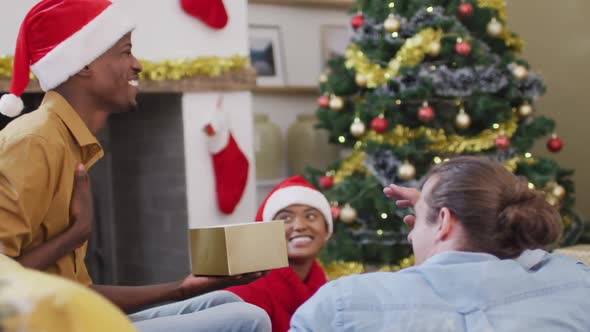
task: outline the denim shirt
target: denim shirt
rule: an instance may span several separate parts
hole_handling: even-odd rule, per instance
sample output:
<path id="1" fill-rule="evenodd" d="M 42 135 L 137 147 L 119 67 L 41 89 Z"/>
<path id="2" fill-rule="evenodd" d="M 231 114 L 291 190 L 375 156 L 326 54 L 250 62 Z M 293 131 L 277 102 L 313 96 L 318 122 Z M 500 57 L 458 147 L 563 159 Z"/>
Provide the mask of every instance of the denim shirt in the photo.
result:
<path id="1" fill-rule="evenodd" d="M 344 277 L 323 286 L 316 294 L 297 310 L 291 321 L 291 331 L 425 331 L 475 331 L 480 332 L 503 331 L 590 331 L 590 268 L 570 258 L 537 250 L 524 252 L 519 258 L 502 260 L 492 255 L 482 253 L 446 252 L 435 255 L 420 265 L 394 273 L 382 272 Z"/>

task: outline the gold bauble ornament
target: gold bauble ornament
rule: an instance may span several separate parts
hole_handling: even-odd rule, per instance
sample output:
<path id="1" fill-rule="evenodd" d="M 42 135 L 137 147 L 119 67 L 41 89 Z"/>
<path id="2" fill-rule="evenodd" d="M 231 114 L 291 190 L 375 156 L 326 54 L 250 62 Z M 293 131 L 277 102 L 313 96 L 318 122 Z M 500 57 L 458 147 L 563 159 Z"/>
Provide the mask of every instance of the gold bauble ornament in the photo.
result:
<path id="1" fill-rule="evenodd" d="M 528 74 L 528 69 L 524 66 L 516 64 L 512 69 L 512 72 L 515 78 L 519 80 L 523 80 L 527 78 Z"/>
<path id="2" fill-rule="evenodd" d="M 361 87 L 365 87 L 367 84 L 367 79 L 365 75 L 357 73 L 355 76 L 355 81 L 357 85 L 357 86 Z"/>
<path id="3" fill-rule="evenodd" d="M 340 210 L 340 214 L 339 217 L 341 221 L 347 224 L 353 223 L 356 219 L 357 218 L 357 214 L 356 210 L 347 203 L 346 203 L 344 207 Z"/>
<path id="4" fill-rule="evenodd" d="M 434 57 L 438 56 L 440 54 L 442 47 L 440 41 L 441 40 L 434 40 L 428 47 L 428 48 L 427 52 L 429 56 Z"/>
<path id="5" fill-rule="evenodd" d="M 566 193 L 566 190 L 561 185 L 557 184 L 558 185 L 555 185 L 551 191 L 551 194 L 557 198 L 557 199 L 561 200 L 565 197 Z"/>
<path id="6" fill-rule="evenodd" d="M 396 32 L 400 29 L 401 25 L 400 21 L 392 14 L 390 14 L 384 22 L 384 28 L 387 32 L 391 33 Z"/>
<path id="7" fill-rule="evenodd" d="M 552 206 L 556 206 L 560 203 L 559 202 L 558 198 L 551 194 L 547 194 L 545 198 L 547 202 L 548 203 Z"/>
<path id="8" fill-rule="evenodd" d="M 503 27 L 502 23 L 497 20 L 496 18 L 492 18 L 488 24 L 486 30 L 488 34 L 489 35 L 493 37 L 497 37 L 501 35 L 503 31 Z"/>
<path id="9" fill-rule="evenodd" d="M 416 175 L 416 170 L 414 166 L 406 160 L 398 169 L 398 175 L 401 179 L 406 181 L 414 179 Z"/>
<path id="10" fill-rule="evenodd" d="M 455 119 L 455 124 L 458 129 L 468 129 L 471 123 L 471 119 L 469 115 L 467 114 L 463 108 L 461 108 Z"/>
<path id="11" fill-rule="evenodd" d="M 330 109 L 337 112 L 342 110 L 344 106 L 344 102 L 342 98 L 338 96 L 334 96 L 334 94 L 330 99 L 329 105 Z"/>
<path id="12" fill-rule="evenodd" d="M 518 112 L 520 116 L 524 118 L 529 116 L 533 113 L 533 109 L 531 105 L 527 102 L 523 103 L 518 109 Z"/>
<path id="13" fill-rule="evenodd" d="M 328 76 L 324 73 L 320 75 L 319 78 L 319 82 L 322 83 L 326 83 L 328 80 Z"/>
<path id="14" fill-rule="evenodd" d="M 350 131 L 353 136 L 357 138 L 361 137 L 365 133 L 366 129 L 366 127 L 364 123 L 358 117 L 354 119 L 354 120 L 350 127 Z"/>

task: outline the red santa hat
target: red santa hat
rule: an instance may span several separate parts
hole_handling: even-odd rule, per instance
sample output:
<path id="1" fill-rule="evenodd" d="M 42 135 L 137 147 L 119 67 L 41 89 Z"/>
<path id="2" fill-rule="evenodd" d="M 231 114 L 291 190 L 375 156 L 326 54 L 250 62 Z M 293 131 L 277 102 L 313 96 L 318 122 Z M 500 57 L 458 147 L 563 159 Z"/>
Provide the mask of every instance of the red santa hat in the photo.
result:
<path id="1" fill-rule="evenodd" d="M 13 73 L 10 89 L 10 94 L 3 95 L 0 99 L 0 113 L 12 117 L 19 115 L 23 108 L 21 97 L 29 82 L 30 70 L 34 73 L 38 80 L 43 91 L 51 90 L 67 80 L 104 53 L 126 34 L 134 29 L 135 25 L 116 5 L 107 0 L 42 0 L 30 10 L 24 19 L 18 34 L 14 56 Z"/>
<path id="2" fill-rule="evenodd" d="M 330 205 L 328 201 L 324 195 L 312 185 L 306 181 L 303 177 L 296 175 L 283 181 L 274 188 L 267 196 L 260 206 L 256 216 L 256 221 L 268 221 L 273 220 L 274 216 L 282 209 L 294 204 L 308 205 L 318 210 L 324 216 L 328 229 L 328 237 L 333 233 L 333 224 Z"/>

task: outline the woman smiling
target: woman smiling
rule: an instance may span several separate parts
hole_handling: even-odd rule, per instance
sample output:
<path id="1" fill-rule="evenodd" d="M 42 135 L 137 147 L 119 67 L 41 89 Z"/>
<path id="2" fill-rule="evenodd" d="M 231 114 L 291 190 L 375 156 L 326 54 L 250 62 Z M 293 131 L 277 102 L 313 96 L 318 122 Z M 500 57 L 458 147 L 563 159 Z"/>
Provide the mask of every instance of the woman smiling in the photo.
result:
<path id="1" fill-rule="evenodd" d="M 271 318 L 272 330 L 276 332 L 283 332 L 288 330 L 291 317 L 298 307 L 313 295 L 327 281 L 324 272 L 315 259 L 332 233 L 332 217 L 330 211 L 330 206 L 325 196 L 300 176 L 294 176 L 283 181 L 273 189 L 265 199 L 259 208 L 256 221 L 284 220 L 285 235 L 288 246 L 289 267 L 270 271 L 269 274 L 247 285 L 227 288 L 227 290 L 238 296 L 246 302 L 253 304 L 265 310 Z"/>

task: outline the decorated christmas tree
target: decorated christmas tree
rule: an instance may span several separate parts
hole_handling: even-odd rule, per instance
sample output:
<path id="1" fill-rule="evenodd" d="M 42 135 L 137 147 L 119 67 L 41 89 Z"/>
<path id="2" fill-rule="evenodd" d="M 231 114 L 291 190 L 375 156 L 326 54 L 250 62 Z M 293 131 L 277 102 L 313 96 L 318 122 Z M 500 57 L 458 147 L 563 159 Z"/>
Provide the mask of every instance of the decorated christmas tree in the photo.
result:
<path id="1" fill-rule="evenodd" d="M 559 209 L 565 226 L 565 232 L 559 245 L 569 244 L 575 241 L 580 232 L 581 222 L 574 212 L 574 185 L 570 179 L 573 172 L 562 168 L 553 160 L 533 155 L 531 151 L 537 140 L 546 140 L 546 149 L 557 154 L 564 144 L 555 133 L 554 120 L 536 114 L 535 107 L 537 99 L 546 91 L 543 81 L 520 56 L 524 44 L 519 37 L 508 30 L 505 2 L 500 0 L 357 0 L 351 11 L 352 38 L 344 56 L 332 59 L 327 70 L 320 78 L 321 95 L 318 100 L 318 127 L 328 129 L 331 143 L 347 147 L 348 154 L 325 170 L 309 170 L 308 177 L 318 185 L 333 204 L 332 211 L 336 221 L 334 237 L 324 252 L 324 261 L 359 262 L 373 266 L 392 265 L 412 253 L 406 238 L 408 230 L 401 220 L 408 210 L 396 208 L 395 204 L 384 197 L 381 189 L 390 183 L 417 188 L 421 179 L 431 167 L 456 155 L 482 155 L 501 162 L 511 171 L 528 179 L 530 188 L 544 192 L 549 203 Z"/>

